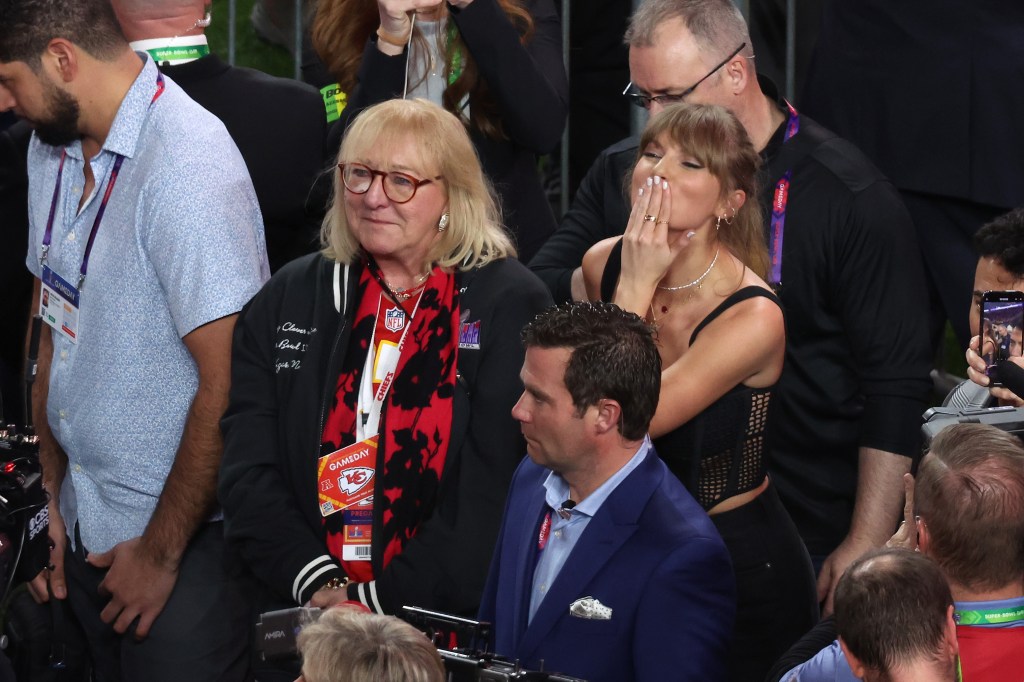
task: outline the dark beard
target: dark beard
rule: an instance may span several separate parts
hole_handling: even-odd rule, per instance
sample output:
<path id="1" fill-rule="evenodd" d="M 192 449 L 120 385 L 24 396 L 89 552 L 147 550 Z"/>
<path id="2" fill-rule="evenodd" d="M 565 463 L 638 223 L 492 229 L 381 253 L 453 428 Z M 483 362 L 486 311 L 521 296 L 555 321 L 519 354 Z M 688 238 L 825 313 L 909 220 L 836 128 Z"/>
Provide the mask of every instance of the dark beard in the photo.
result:
<path id="1" fill-rule="evenodd" d="M 80 109 L 77 100 L 59 88 L 53 87 L 49 94 L 50 104 L 49 120 L 43 121 L 33 121 L 36 135 L 44 143 L 51 146 L 62 147 L 82 138 L 78 128 Z"/>

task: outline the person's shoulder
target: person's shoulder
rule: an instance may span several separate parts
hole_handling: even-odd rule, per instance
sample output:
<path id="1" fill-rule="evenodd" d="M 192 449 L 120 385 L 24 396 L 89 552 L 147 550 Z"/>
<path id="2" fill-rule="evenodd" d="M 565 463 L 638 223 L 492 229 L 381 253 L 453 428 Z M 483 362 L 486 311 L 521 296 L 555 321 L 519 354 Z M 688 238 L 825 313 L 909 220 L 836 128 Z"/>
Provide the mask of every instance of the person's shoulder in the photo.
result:
<path id="1" fill-rule="evenodd" d="M 30 174 L 35 170 L 37 170 L 45 164 L 51 162 L 59 162 L 64 150 L 64 147 L 55 147 L 44 143 L 39 139 L 37 135 L 31 135 L 27 145 L 26 154 L 26 161 L 27 169 Z"/>
<path id="2" fill-rule="evenodd" d="M 748 272 L 747 283 L 727 297 L 720 305 L 719 317 L 725 319 L 740 320 L 745 327 L 752 324 L 763 324 L 782 319 L 783 310 L 781 302 L 772 290 L 758 276 Z"/>
<path id="3" fill-rule="evenodd" d="M 642 518 L 642 523 L 653 524 L 661 528 L 661 530 L 677 540 L 701 538 L 711 539 L 721 544 L 720 537 L 704 510 L 653 450 L 647 467 L 640 467 L 633 474 L 660 476 L 660 481 L 653 491 L 651 498 Z"/>
<path id="4" fill-rule="evenodd" d="M 801 136 L 806 136 L 802 142 L 809 147 L 804 162 L 805 169 L 828 174 L 844 187 L 854 194 L 858 194 L 878 184 L 890 185 L 888 179 L 858 147 L 848 140 L 837 135 L 806 116 L 801 115 Z"/>
<path id="5" fill-rule="evenodd" d="M 631 163 L 635 156 L 639 145 L 639 138 L 635 136 L 630 136 L 607 147 L 599 154 L 598 160 L 620 161 L 627 158 Z"/>
<path id="6" fill-rule="evenodd" d="M 153 108 L 152 125 L 148 126 L 150 139 L 166 148 L 158 153 L 167 153 L 168 149 L 174 149 L 188 157 L 215 158 L 219 164 L 225 160 L 217 155 L 223 153 L 226 145 L 235 146 L 222 121 L 188 94 L 185 89 L 170 77 L 164 75 L 164 91 Z M 180 159 L 175 157 L 165 159 L 172 164 Z"/>
<path id="7" fill-rule="evenodd" d="M 257 103 L 261 106 L 273 102 L 263 99 L 263 95 L 285 98 L 288 103 L 316 103 L 323 107 L 323 101 L 319 91 L 309 84 L 290 78 L 275 76 L 252 68 L 236 66 L 229 66 L 224 75 L 237 83 L 244 86 L 249 93 L 246 100 L 253 104 Z"/>
<path id="8" fill-rule="evenodd" d="M 550 297 L 547 289 L 539 278 L 516 258 L 506 258 L 496 259 L 462 274 L 462 284 L 466 292 L 478 292 L 484 295 L 489 296 L 498 291 L 512 291 L 519 295 L 540 295 Z"/>
<path id="9" fill-rule="evenodd" d="M 321 288 L 326 291 L 330 288 L 334 263 L 318 252 L 313 252 L 290 261 L 275 272 L 250 302 L 247 308 L 279 307 L 294 301 L 297 306 L 301 306 L 314 298 L 314 293 Z"/>
<path id="10" fill-rule="evenodd" d="M 276 279 L 285 282 L 312 280 L 323 277 L 325 272 L 332 270 L 334 263 L 325 257 L 319 251 L 304 255 L 286 263 L 272 276 L 271 281 Z"/>
<path id="11" fill-rule="evenodd" d="M 617 235 L 600 240 L 589 248 L 584 256 L 583 261 L 584 268 L 587 269 L 589 264 L 600 265 L 602 269 L 607 262 L 612 252 L 622 241 L 622 235 Z"/>

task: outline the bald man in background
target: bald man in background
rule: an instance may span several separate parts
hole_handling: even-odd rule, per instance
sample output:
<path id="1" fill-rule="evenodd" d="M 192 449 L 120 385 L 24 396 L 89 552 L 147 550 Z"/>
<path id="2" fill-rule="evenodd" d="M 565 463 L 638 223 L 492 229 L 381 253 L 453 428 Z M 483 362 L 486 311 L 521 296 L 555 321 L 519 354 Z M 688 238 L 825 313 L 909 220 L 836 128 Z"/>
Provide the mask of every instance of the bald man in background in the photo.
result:
<path id="1" fill-rule="evenodd" d="M 111 0 L 121 26 L 134 50 L 148 52 L 158 64 L 161 71 L 178 83 L 187 94 L 222 121 L 240 151 L 251 176 L 265 224 L 268 258 L 272 273 L 288 261 L 317 249 L 319 226 L 322 215 L 322 202 L 307 202 L 313 182 L 323 165 L 327 120 L 323 99 L 316 89 L 299 81 L 271 76 L 257 70 L 229 65 L 210 52 L 204 30 L 211 22 L 209 1 L 201 0 Z"/>

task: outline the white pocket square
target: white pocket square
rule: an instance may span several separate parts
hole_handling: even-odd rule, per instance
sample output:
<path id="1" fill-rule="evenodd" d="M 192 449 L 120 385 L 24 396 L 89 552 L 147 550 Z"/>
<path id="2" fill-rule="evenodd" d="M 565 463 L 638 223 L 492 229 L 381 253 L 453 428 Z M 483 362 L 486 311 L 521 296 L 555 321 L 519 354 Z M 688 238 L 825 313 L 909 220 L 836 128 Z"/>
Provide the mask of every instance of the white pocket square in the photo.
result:
<path id="1" fill-rule="evenodd" d="M 578 618 L 602 620 L 610 620 L 612 615 L 612 609 L 603 605 L 600 601 L 593 597 L 588 596 L 579 599 L 573 602 L 570 606 L 570 615 Z"/>

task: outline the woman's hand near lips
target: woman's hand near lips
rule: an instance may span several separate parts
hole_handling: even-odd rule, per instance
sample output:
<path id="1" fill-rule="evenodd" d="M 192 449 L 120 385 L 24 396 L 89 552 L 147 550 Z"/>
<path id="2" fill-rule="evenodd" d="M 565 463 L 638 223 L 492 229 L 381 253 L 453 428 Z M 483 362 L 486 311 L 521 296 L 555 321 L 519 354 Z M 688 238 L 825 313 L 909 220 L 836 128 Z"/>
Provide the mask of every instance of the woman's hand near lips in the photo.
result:
<path id="1" fill-rule="evenodd" d="M 645 316 L 657 286 L 678 254 L 686 245 L 688 240 L 681 235 L 669 235 L 668 218 L 671 213 L 671 191 L 667 181 L 658 175 L 642 183 L 634 200 L 629 220 L 623 236 L 621 274 L 615 291 L 614 300 L 617 305 L 641 316 Z M 656 218 L 651 221 L 648 216 Z"/>

